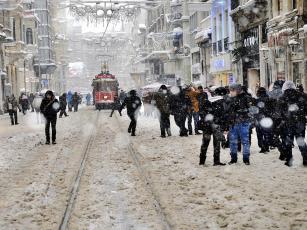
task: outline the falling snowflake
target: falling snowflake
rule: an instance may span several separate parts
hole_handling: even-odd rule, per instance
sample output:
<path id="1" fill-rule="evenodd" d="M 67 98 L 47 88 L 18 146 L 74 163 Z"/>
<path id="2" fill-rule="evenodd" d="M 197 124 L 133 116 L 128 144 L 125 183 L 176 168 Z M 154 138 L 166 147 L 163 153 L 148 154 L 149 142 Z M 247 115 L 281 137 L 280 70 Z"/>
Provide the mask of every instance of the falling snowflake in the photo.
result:
<path id="1" fill-rule="evenodd" d="M 266 129 L 268 129 L 272 127 L 273 125 L 273 120 L 270 118 L 267 117 L 260 120 L 260 122 L 261 127 L 262 127 Z"/>

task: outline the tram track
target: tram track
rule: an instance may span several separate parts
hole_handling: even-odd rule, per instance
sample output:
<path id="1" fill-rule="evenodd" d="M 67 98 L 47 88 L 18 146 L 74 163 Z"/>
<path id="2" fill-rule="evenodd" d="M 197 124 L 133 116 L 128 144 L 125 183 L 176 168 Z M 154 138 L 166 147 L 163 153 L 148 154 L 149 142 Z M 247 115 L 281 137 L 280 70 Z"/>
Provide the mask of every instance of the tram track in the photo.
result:
<path id="1" fill-rule="evenodd" d="M 142 166 L 140 158 L 140 154 L 135 149 L 131 141 L 130 137 L 129 136 L 128 151 L 130 156 L 135 166 L 136 167 L 140 177 L 144 184 L 146 189 L 151 196 L 153 200 L 153 204 L 155 208 L 155 210 L 160 218 L 162 224 L 165 230 L 170 230 L 172 229 L 171 224 L 166 214 L 162 209 L 160 200 L 159 195 L 155 192 L 153 184 L 149 178 L 147 170 Z M 121 125 L 117 115 L 115 115 L 117 123 L 119 127 L 122 132 L 126 132 L 125 131 Z"/>
<path id="2" fill-rule="evenodd" d="M 99 118 L 102 112 L 97 111 L 97 116 L 95 120 L 93 129 L 92 129 L 88 139 L 87 139 L 85 147 L 82 155 L 82 159 L 75 178 L 70 191 L 68 201 L 66 205 L 65 211 L 61 219 L 59 230 L 65 230 L 69 229 L 70 222 L 72 215 L 74 211 L 74 207 L 77 200 L 81 182 L 82 177 L 84 173 L 89 156 L 91 148 L 96 137 L 96 133 L 95 131 L 98 125 Z M 137 171 L 146 191 L 147 191 L 152 200 L 152 204 L 160 222 L 163 227 L 163 229 L 168 230 L 172 229 L 171 224 L 161 206 L 160 199 L 157 193 L 155 192 L 153 184 L 149 177 L 146 169 L 142 166 L 141 161 L 141 157 L 135 149 L 130 139 L 127 147 L 128 153 Z M 115 117 L 117 118 L 115 119 L 120 131 L 125 132 L 116 114 Z"/>
<path id="3" fill-rule="evenodd" d="M 70 192 L 68 201 L 65 210 L 64 214 L 62 218 L 61 223 L 59 227 L 59 230 L 64 230 L 68 229 L 68 227 L 71 215 L 73 211 L 75 203 L 77 199 L 78 193 L 80 186 L 81 179 L 83 175 L 87 159 L 93 142 L 94 142 L 95 138 L 95 131 L 99 120 L 100 114 L 98 110 L 97 115 L 94 124 L 95 124 L 92 129 L 88 138 L 82 155 L 82 159 L 74 182 Z"/>

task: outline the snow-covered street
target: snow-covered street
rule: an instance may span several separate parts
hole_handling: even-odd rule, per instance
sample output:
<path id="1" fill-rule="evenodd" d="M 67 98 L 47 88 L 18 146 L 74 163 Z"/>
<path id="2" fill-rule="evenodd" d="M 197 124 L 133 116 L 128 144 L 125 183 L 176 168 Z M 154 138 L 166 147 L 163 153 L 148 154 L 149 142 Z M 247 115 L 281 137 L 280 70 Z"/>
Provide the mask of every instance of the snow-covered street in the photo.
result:
<path id="1" fill-rule="evenodd" d="M 221 167 L 212 167 L 212 146 L 209 150 L 208 161 L 205 167 L 198 166 L 201 136 L 179 137 L 177 127 L 172 123 L 173 137 L 163 139 L 159 138 L 159 124 L 156 119 L 143 117 L 138 120 L 137 137 L 130 137 L 125 132 L 128 125 L 128 116 L 109 118 L 109 111 L 96 112 L 92 107 L 82 109 L 77 113 L 70 113 L 70 117 L 58 119 L 58 144 L 54 146 L 44 146 L 44 125 L 35 125 L 35 114 L 31 113 L 21 118 L 19 126 L 9 126 L 8 118 L 0 118 L 0 140 L 1 144 L 0 157 L 0 229 L 58 229 L 61 223 L 75 178 L 77 174 L 87 141 L 93 130 L 95 135 L 88 156 L 75 203 L 68 226 L 73 229 L 165 229 L 161 213 L 157 212 L 155 198 L 159 203 L 171 229 L 307 229 L 307 223 L 307 178 L 306 169 L 301 166 L 301 157 L 296 147 L 294 153 L 294 166 L 290 168 L 285 166 L 278 159 L 279 153 L 275 150 L 266 155 L 260 154 L 253 134 L 251 166 L 247 166 L 242 163 L 236 165 Z M 130 144 L 135 151 L 152 189 L 150 192 L 128 149 Z M 222 161 L 227 162 L 230 158 L 227 149 L 222 151 Z M 95 123 L 96 114 L 99 113 L 99 121 Z"/>

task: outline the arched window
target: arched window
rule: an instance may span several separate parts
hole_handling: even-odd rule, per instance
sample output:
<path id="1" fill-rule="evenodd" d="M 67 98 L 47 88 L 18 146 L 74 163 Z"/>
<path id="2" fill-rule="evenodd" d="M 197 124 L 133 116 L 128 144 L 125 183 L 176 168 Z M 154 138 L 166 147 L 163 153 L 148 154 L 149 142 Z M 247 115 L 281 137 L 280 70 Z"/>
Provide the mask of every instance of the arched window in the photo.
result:
<path id="1" fill-rule="evenodd" d="M 33 44 L 33 33 L 31 28 L 27 28 L 26 33 L 26 43 L 29 44 Z"/>

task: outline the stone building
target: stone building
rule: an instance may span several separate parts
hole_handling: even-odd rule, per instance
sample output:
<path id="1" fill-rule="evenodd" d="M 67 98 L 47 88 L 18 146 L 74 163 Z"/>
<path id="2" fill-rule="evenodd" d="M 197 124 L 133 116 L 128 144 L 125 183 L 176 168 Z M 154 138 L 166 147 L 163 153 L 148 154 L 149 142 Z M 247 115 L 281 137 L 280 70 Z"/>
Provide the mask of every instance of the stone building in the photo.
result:
<path id="1" fill-rule="evenodd" d="M 267 23 L 270 17 L 270 5 L 268 5 L 270 1 L 262 0 L 231 0 L 231 15 L 235 24 L 235 39 L 234 48 L 232 52 L 233 56 L 233 61 L 235 65 L 235 72 L 234 74 L 238 82 L 242 83 L 253 91 L 255 92 L 260 85 L 268 87 L 269 83 L 270 74 L 268 65 L 265 64 L 265 56 L 264 56 L 267 45 Z"/>
<path id="2" fill-rule="evenodd" d="M 290 0 L 286 1 L 280 0 L 273 0 L 271 8 L 271 19 L 267 22 L 268 30 L 268 48 L 266 52 L 267 58 L 267 64 L 271 73 L 269 76 L 271 81 L 278 79 L 290 80 L 294 81 L 297 85 L 302 84 L 306 87 L 306 76 L 307 70 L 306 53 L 306 33 L 304 33 L 304 25 L 307 24 L 307 2 L 303 0 Z"/>

